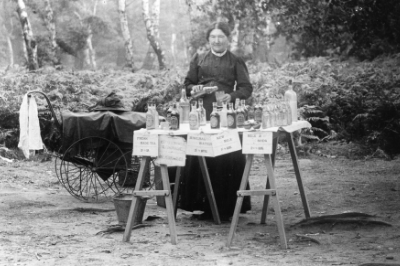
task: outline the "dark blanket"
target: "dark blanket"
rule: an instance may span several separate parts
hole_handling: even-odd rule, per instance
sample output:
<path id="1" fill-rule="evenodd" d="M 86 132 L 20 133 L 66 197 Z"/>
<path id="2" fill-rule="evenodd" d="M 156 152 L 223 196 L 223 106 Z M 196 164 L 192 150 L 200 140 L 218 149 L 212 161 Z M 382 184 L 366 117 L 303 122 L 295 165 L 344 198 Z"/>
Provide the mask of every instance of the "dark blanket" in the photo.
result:
<path id="1" fill-rule="evenodd" d="M 145 128 L 146 122 L 145 113 L 133 112 L 123 112 L 101 111 L 82 113 L 64 112 L 63 115 L 63 147 L 67 148 L 75 142 L 86 137 L 102 137 L 117 143 L 133 143 L 133 131 L 137 130 L 141 128 Z"/>
<path id="2" fill-rule="evenodd" d="M 133 133 L 134 131 L 145 127 L 146 122 L 145 113 L 131 112 L 96 111 L 97 112 L 79 113 L 67 112 L 63 113 L 63 137 L 62 146 L 63 160 L 71 162 L 78 165 L 97 168 L 96 172 L 104 181 L 115 172 L 131 167 L 131 163 L 133 144 Z M 109 144 L 111 140 L 117 147 Z M 105 139 L 94 139 L 93 137 L 100 137 Z M 79 141 L 79 145 L 73 144 Z M 92 137 L 90 139 L 84 139 L 88 137 Z"/>

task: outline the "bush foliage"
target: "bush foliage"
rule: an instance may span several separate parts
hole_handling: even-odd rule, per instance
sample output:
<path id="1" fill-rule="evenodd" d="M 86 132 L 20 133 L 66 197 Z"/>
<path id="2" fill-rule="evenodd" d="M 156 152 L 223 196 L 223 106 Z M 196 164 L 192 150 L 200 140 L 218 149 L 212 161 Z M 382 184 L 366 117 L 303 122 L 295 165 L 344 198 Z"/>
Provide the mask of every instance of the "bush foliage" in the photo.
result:
<path id="1" fill-rule="evenodd" d="M 295 90 L 298 94 L 300 115 L 314 126 L 305 136 L 313 136 L 309 139 L 325 140 L 333 137 L 367 144 L 374 148 L 380 148 L 392 155 L 400 153 L 400 68 L 400 53 L 390 58 L 384 57 L 378 58 L 371 62 L 361 62 L 351 61 L 341 62 L 321 57 L 286 64 L 279 68 L 273 68 L 266 64 L 248 65 L 254 89 L 253 97 L 263 101 L 284 93 L 289 80 L 293 80 Z M 160 114 L 164 112 L 167 106 L 174 98 L 178 98 L 183 82 L 185 70 L 170 70 L 162 72 L 141 72 L 137 73 L 101 71 L 76 72 L 48 71 L 44 70 L 36 73 L 28 73 L 21 69 L 17 69 L 2 74 L 0 78 L 0 127 L 1 133 L 12 131 L 18 128 L 18 111 L 24 94 L 30 90 L 39 90 L 47 94 L 54 106 L 73 111 L 83 111 L 113 90 L 123 96 L 124 107 L 137 111 L 146 111 L 146 105 L 149 100 L 157 103 Z M 37 97 L 39 108 L 45 109 L 47 104 L 45 100 Z"/>

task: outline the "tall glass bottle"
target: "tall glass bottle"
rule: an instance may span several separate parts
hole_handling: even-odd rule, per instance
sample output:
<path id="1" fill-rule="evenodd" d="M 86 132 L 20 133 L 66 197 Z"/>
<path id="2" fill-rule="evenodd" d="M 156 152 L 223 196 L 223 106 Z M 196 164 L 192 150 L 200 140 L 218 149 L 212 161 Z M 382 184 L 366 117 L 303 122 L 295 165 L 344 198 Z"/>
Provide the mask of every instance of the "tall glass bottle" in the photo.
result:
<path id="1" fill-rule="evenodd" d="M 257 101 L 254 108 L 254 120 L 259 123 L 262 123 L 262 115 L 263 109 L 261 105 L 258 100 Z"/>
<path id="2" fill-rule="evenodd" d="M 154 113 L 152 109 L 152 103 L 149 102 L 148 105 L 148 111 L 146 113 L 146 129 L 149 130 L 155 129 Z"/>
<path id="3" fill-rule="evenodd" d="M 191 111 L 189 114 L 189 124 L 190 130 L 195 130 L 199 129 L 200 123 L 200 118 L 199 113 L 197 109 L 197 101 L 195 101 L 193 100 L 191 104 Z"/>
<path id="4" fill-rule="evenodd" d="M 170 105 L 166 113 L 166 120 L 168 123 L 169 124 L 170 124 L 170 120 L 171 114 L 173 107 L 173 105 Z"/>
<path id="5" fill-rule="evenodd" d="M 217 110 L 217 103 L 215 102 L 212 103 L 213 107 L 213 110 L 211 114 L 210 115 L 210 127 L 213 129 L 219 129 L 220 127 L 220 116 Z"/>
<path id="6" fill-rule="evenodd" d="M 236 111 L 236 126 L 239 128 L 243 128 L 244 126 L 245 119 L 245 115 L 244 110 L 241 104 L 240 100 L 236 99 L 236 107 L 235 105 Z"/>
<path id="7" fill-rule="evenodd" d="M 230 129 L 235 129 L 236 127 L 236 112 L 235 112 L 233 107 L 233 103 L 229 103 L 229 107 L 227 113 L 227 127 Z"/>
<path id="8" fill-rule="evenodd" d="M 291 125 L 292 123 L 292 116 L 290 104 L 289 102 L 285 100 L 284 102 L 286 109 L 286 113 L 287 125 Z"/>
<path id="9" fill-rule="evenodd" d="M 198 109 L 200 117 L 200 126 L 202 126 L 206 125 L 207 121 L 206 123 L 206 111 L 204 107 L 203 106 L 203 98 L 199 98 L 198 101 Z"/>
<path id="10" fill-rule="evenodd" d="M 245 121 L 248 120 L 248 109 L 246 105 L 246 100 L 242 99 L 241 101 L 240 99 L 242 109 L 243 109 L 245 120 Z"/>
<path id="11" fill-rule="evenodd" d="M 262 121 L 261 126 L 263 129 L 267 129 L 267 128 L 271 127 L 271 114 L 269 106 L 267 103 L 264 103 L 263 110 Z"/>
<path id="12" fill-rule="evenodd" d="M 221 127 L 227 127 L 227 113 L 228 111 L 227 106 L 227 102 L 224 101 L 222 104 L 222 110 L 220 112 L 220 123 Z"/>
<path id="13" fill-rule="evenodd" d="M 180 119 L 181 119 L 181 123 L 186 124 L 184 123 L 189 123 L 190 104 L 186 94 L 186 89 L 182 89 L 181 93 L 181 97 L 179 103 L 180 108 L 182 108 L 182 113 Z"/>
<path id="14" fill-rule="evenodd" d="M 152 109 L 154 120 L 154 128 L 157 129 L 159 128 L 159 115 L 157 109 L 157 105 L 154 103 L 153 102 Z"/>
<path id="15" fill-rule="evenodd" d="M 177 104 L 174 104 L 174 106 L 171 112 L 170 123 L 170 129 L 173 130 L 179 130 L 180 122 L 180 116 L 179 111 L 177 107 Z"/>
<path id="16" fill-rule="evenodd" d="M 294 122 L 298 121 L 297 108 L 297 95 L 295 91 L 293 89 L 292 80 L 289 80 L 288 90 L 285 93 L 284 97 L 287 102 L 288 100 L 291 110 L 292 122 Z"/>

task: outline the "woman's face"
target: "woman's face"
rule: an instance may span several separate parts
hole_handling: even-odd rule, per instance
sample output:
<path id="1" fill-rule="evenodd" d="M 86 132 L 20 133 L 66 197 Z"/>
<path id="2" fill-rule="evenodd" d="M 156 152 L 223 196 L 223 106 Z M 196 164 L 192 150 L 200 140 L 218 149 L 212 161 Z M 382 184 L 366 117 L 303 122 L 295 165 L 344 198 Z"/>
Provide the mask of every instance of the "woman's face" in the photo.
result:
<path id="1" fill-rule="evenodd" d="M 215 29 L 211 31 L 208 41 L 213 51 L 219 53 L 223 52 L 228 49 L 229 44 L 229 40 L 222 30 L 218 29 Z"/>

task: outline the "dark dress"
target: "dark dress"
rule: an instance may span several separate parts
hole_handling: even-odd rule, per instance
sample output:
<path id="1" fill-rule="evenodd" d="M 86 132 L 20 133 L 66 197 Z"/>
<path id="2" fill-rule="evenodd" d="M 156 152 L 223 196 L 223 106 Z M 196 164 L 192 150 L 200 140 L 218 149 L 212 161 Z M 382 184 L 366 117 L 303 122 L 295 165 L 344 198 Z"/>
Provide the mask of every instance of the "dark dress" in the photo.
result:
<path id="1" fill-rule="evenodd" d="M 210 52 L 200 55 L 196 54 L 193 58 L 190 64 L 190 68 L 185 79 L 185 85 L 189 97 L 192 86 L 200 84 L 216 86 L 220 89 L 231 95 L 231 101 L 234 102 L 236 98 L 245 99 L 251 96 L 252 89 L 247 68 L 243 60 L 235 56 L 231 52 L 227 51 L 225 55 L 219 57 Z M 212 158 L 206 158 L 207 165 L 217 205 L 222 220 L 231 217 L 233 214 L 237 198 L 236 193 L 239 188 L 245 165 L 245 157 L 240 149 L 240 151 Z M 204 183 L 199 163 L 198 158 L 193 156 L 188 156 L 183 174 L 182 181 L 180 185 L 179 208 L 190 211 L 199 210 L 204 211 L 206 215 L 211 215 L 210 206 L 207 199 Z M 205 95 L 203 99 L 208 121 L 212 110 L 212 103 L 216 101 L 214 93 Z M 242 209 L 243 213 L 251 209 L 250 197 L 245 197 Z"/>

